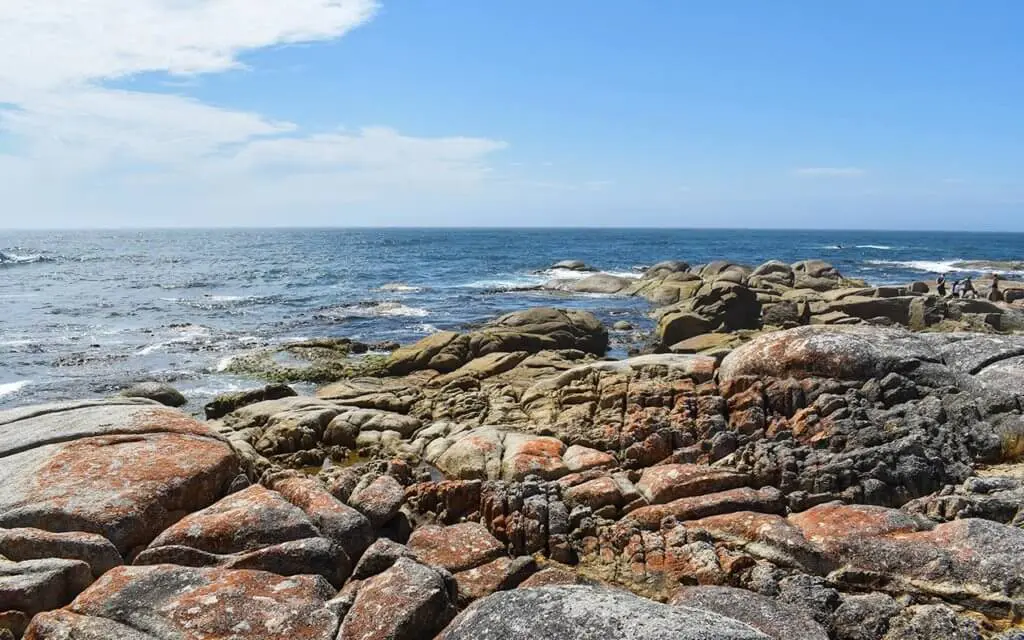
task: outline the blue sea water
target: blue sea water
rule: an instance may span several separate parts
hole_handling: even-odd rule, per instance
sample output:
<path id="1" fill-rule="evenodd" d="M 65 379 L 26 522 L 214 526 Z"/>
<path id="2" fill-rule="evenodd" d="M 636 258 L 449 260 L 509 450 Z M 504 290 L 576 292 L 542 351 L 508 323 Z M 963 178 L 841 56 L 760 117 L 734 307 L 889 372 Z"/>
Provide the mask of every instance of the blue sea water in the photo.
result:
<path id="1" fill-rule="evenodd" d="M 0 406 L 106 394 L 139 379 L 169 380 L 198 403 L 220 392 L 254 385 L 222 371 L 229 357 L 262 347 L 310 337 L 345 336 L 370 342 L 389 340 L 410 342 L 438 330 L 466 328 L 511 310 L 543 305 L 590 309 L 608 324 L 622 318 L 650 329 L 649 306 L 641 299 L 561 293 L 529 289 L 559 274 L 548 269 L 556 260 L 579 259 L 607 272 L 636 276 L 646 266 L 665 259 L 682 259 L 694 264 L 720 259 L 755 265 L 770 259 L 825 258 L 847 275 L 879 284 L 932 278 L 963 260 L 1011 261 L 1024 259 L 1023 234 L 979 234 L 922 232 L 599 229 L 474 230 L 428 229 L 298 229 L 276 230 L 0 231 Z"/>

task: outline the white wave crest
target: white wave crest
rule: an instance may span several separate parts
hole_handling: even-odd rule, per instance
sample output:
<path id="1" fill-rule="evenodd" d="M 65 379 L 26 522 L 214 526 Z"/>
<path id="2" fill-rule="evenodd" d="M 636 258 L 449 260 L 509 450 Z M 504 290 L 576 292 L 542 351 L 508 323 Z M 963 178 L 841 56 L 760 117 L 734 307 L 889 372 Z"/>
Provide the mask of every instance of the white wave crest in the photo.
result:
<path id="1" fill-rule="evenodd" d="M 940 261 L 898 261 L 870 260 L 866 263 L 881 266 L 900 267 L 920 271 L 932 273 L 943 274 L 961 270 L 956 265 L 961 262 L 960 260 Z"/>
<path id="2" fill-rule="evenodd" d="M 0 384 L 0 397 L 16 393 L 33 382 L 30 380 L 21 380 L 16 382 Z"/>
<path id="3" fill-rule="evenodd" d="M 381 286 L 379 290 L 383 292 L 402 293 L 414 293 L 422 291 L 422 288 L 401 283 L 388 283 Z"/>
<path id="4" fill-rule="evenodd" d="M 877 245 L 867 244 L 865 245 L 856 245 L 856 248 L 863 249 L 889 250 L 893 250 L 893 247 L 884 245 Z"/>
<path id="5" fill-rule="evenodd" d="M 325 310 L 316 315 L 322 319 L 343 320 L 347 318 L 403 317 L 426 317 L 431 313 L 426 309 L 408 306 L 396 301 L 385 301 L 381 302 L 363 303 L 343 306 Z"/>

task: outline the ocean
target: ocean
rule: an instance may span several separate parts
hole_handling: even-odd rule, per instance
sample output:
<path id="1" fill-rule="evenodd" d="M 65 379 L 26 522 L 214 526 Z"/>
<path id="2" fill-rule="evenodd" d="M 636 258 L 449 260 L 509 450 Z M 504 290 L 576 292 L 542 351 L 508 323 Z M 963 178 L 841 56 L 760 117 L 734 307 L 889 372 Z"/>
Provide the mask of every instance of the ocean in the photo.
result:
<path id="1" fill-rule="evenodd" d="M 717 259 L 756 265 L 772 258 L 791 262 L 808 258 L 827 259 L 845 275 L 883 284 L 934 278 L 938 273 L 991 272 L 990 262 L 1024 261 L 1024 235 L 920 232 L 603 229 L 276 229 L 264 230 L 0 231 L 0 407 L 74 398 L 103 396 L 143 378 L 170 382 L 190 398 L 193 410 L 216 394 L 259 384 L 224 371 L 232 357 L 260 348 L 315 337 L 348 337 L 367 342 L 416 340 L 435 331 L 471 327 L 508 311 L 544 305 L 589 309 L 608 324 L 625 319 L 640 329 L 650 329 L 649 305 L 641 299 L 541 291 L 534 288 L 551 278 L 571 275 L 548 268 L 561 259 L 580 259 L 603 271 L 637 277 L 645 266 L 671 258 L 697 264 Z M 614 355 L 624 355 L 628 339 L 613 340 Z M 1013 277 L 1024 265 L 1009 264 L 995 267 Z"/>

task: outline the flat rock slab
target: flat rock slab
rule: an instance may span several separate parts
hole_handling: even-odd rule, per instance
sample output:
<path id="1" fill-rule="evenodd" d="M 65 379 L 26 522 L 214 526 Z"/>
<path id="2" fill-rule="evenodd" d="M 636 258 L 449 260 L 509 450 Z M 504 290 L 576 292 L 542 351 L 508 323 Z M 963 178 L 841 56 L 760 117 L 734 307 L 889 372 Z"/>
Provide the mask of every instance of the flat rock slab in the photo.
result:
<path id="1" fill-rule="evenodd" d="M 152 540 L 158 533 L 188 513 L 199 510 L 220 498 L 238 472 L 238 460 L 231 447 L 208 427 L 177 411 L 153 404 L 125 399 L 111 402 L 86 402 L 39 406 L 0 412 L 0 528 L 28 527 L 54 532 L 79 531 L 104 535 L 123 556 Z"/>
<path id="2" fill-rule="evenodd" d="M 190 568 L 162 565 L 147 567 L 119 567 L 106 574 L 66 608 L 41 614 L 33 620 L 26 633 L 25 640 L 53 640 L 71 638 L 86 640 L 203 640 L 211 638 L 245 638 L 249 640 L 334 640 L 339 623 L 338 616 L 327 604 L 336 593 L 323 578 L 316 576 L 283 577 L 263 572 Z"/>
<path id="3" fill-rule="evenodd" d="M 738 621 L 703 610 L 665 605 L 619 590 L 602 587 L 578 586 L 555 586 L 500 592 L 476 602 L 459 615 L 446 630 L 438 636 L 438 640 L 481 640 L 487 638 L 507 640 L 534 640 L 540 638 L 552 640 L 769 640 L 769 637 Z"/>

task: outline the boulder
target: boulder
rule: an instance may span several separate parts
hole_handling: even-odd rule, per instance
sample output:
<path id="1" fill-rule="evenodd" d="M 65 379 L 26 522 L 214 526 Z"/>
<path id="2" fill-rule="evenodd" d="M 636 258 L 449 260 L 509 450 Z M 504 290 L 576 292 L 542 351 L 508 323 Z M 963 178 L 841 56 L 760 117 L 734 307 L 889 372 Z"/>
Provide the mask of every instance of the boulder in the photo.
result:
<path id="1" fill-rule="evenodd" d="M 977 640 L 981 638 L 981 629 L 977 622 L 969 618 L 957 616 L 953 610 L 943 605 L 924 605 L 911 607 L 890 620 L 890 629 L 882 640 L 930 640 L 940 638 L 944 640 Z"/>
<path id="2" fill-rule="evenodd" d="M 834 613 L 832 625 L 837 640 L 882 640 L 889 628 L 889 622 L 902 608 L 890 595 L 880 593 L 846 596 Z"/>
<path id="3" fill-rule="evenodd" d="M 175 410 L 126 399 L 122 401 L 85 402 L 38 406 L 0 412 L 0 527 L 37 529 L 53 532 L 82 532 L 103 535 L 123 555 L 148 543 L 184 514 L 202 509 L 223 496 L 239 471 L 239 461 L 231 447 L 208 427 Z"/>
<path id="4" fill-rule="evenodd" d="M 352 494 L 349 500 L 349 504 L 365 515 L 369 520 L 374 529 L 380 529 L 394 518 L 398 513 L 404 499 L 404 488 L 394 477 L 387 475 L 381 475 L 364 488 L 359 489 Z"/>
<path id="5" fill-rule="evenodd" d="M 58 558 L 83 561 L 89 565 L 93 575 L 97 578 L 116 566 L 123 564 L 121 555 L 111 542 L 101 535 L 78 532 L 57 533 L 31 528 L 0 529 L 0 556 L 16 562 L 30 560 L 40 560 L 48 558 Z"/>
<path id="6" fill-rule="evenodd" d="M 644 470 L 636 487 L 650 504 L 663 504 L 674 500 L 735 489 L 750 484 L 750 477 L 728 469 L 689 464 L 668 464 L 648 468 Z"/>
<path id="7" fill-rule="evenodd" d="M 515 588 L 537 570 L 536 560 L 530 556 L 522 556 L 517 558 L 502 557 L 476 568 L 457 573 L 454 577 L 458 587 L 458 593 L 460 605 L 464 606 L 470 602 L 487 596 L 498 591 L 502 591 Z"/>
<path id="8" fill-rule="evenodd" d="M 549 269 L 562 269 L 576 271 L 595 271 L 596 269 L 587 265 L 586 263 L 580 260 L 563 260 L 553 264 Z"/>
<path id="9" fill-rule="evenodd" d="M 668 260 L 657 263 L 648 268 L 644 273 L 643 277 L 646 279 L 664 278 L 671 274 L 685 272 L 689 271 L 690 265 L 684 261 L 672 260 Z"/>
<path id="10" fill-rule="evenodd" d="M 352 576 L 353 580 L 364 580 L 387 570 L 400 558 L 406 558 L 415 559 L 415 554 L 405 546 L 386 538 L 379 538 L 365 552 L 356 566 Z"/>
<path id="11" fill-rule="evenodd" d="M 386 371 L 394 375 L 401 375 L 423 369 L 431 369 L 444 373 L 454 371 L 473 359 L 493 353 L 522 351 L 536 353 L 545 350 L 572 349 L 603 356 L 608 346 L 608 332 L 592 314 L 584 311 L 547 308 L 536 308 L 504 315 L 479 330 L 466 334 L 443 332 L 431 335 L 413 345 L 402 348 L 392 354 L 385 364 Z"/>
<path id="12" fill-rule="evenodd" d="M 704 610 L 660 604 L 620 590 L 579 585 L 575 586 L 553 586 L 500 592 L 478 601 L 465 610 L 438 636 L 438 640 L 477 640 L 483 638 L 500 638 L 504 640 L 533 640 L 540 638 L 555 640 L 749 640 L 765 640 L 769 637 L 738 621 Z"/>
<path id="13" fill-rule="evenodd" d="M 58 608 L 69 603 L 93 581 L 93 575 L 89 565 L 82 561 L 53 558 L 47 558 L 17 562 L 0 560 L 0 611 L 19 611 L 29 617 L 41 612 Z"/>
<path id="14" fill-rule="evenodd" d="M 720 280 L 708 285 L 703 286 L 694 297 L 662 313 L 658 321 L 657 334 L 661 343 L 667 346 L 698 335 L 715 331 L 735 331 L 741 329 L 754 329 L 759 327 L 761 322 L 761 305 L 755 293 L 745 286 L 731 281 Z"/>
<path id="15" fill-rule="evenodd" d="M 553 287 L 576 293 L 613 294 L 623 293 L 635 284 L 635 278 L 629 278 L 602 273 L 598 273 L 583 278 L 566 282 L 562 285 Z"/>
<path id="16" fill-rule="evenodd" d="M 273 400 L 297 395 L 294 389 L 284 384 L 269 384 L 262 388 L 223 394 L 219 395 L 203 407 L 207 421 L 218 419 L 244 406 L 268 400 Z"/>
<path id="17" fill-rule="evenodd" d="M 432 637 L 450 621 L 455 613 L 456 587 L 450 574 L 420 564 L 407 558 L 399 558 L 391 568 L 369 579 L 359 587 L 354 603 L 346 616 L 337 637 L 356 640 L 416 640 Z"/>
<path id="18" fill-rule="evenodd" d="M 901 329 L 825 326 L 807 326 L 762 335 L 731 352 L 723 361 L 718 375 L 724 384 L 743 376 L 766 378 L 798 378 L 813 377 L 846 380 L 864 380 L 883 377 L 889 373 L 914 370 L 924 362 L 940 363 L 940 353 L 916 334 Z"/>
<path id="19" fill-rule="evenodd" d="M 26 640 L 50 640 L 60 638 L 79 638 L 83 640 L 194 640 L 243 637 L 253 640 L 334 640 L 339 618 L 328 603 L 336 592 L 319 576 L 293 576 L 287 578 L 264 572 L 220 569 L 204 569 L 167 565 L 139 567 L 119 567 L 105 574 L 65 609 L 43 613 L 34 618 L 25 635 Z"/>
<path id="20" fill-rule="evenodd" d="M 614 467 L 617 463 L 614 457 L 610 454 L 587 447 L 576 445 L 571 445 L 562 456 L 563 461 L 567 470 L 572 473 L 593 469 Z"/>
<path id="21" fill-rule="evenodd" d="M 481 524 L 473 521 L 445 527 L 433 525 L 423 526 L 415 530 L 408 540 L 408 547 L 421 561 L 429 565 L 443 568 L 454 573 L 474 568 L 498 558 L 504 553 L 504 546 Z"/>
<path id="22" fill-rule="evenodd" d="M 180 407 L 187 404 L 187 400 L 182 394 L 169 384 L 152 381 L 138 383 L 126 389 L 121 391 L 119 395 L 130 398 L 140 398 L 149 399 L 169 407 Z"/>
<path id="23" fill-rule="evenodd" d="M 204 510 L 187 516 L 161 534 L 135 560 L 136 564 L 177 564 L 265 570 L 282 575 L 319 574 L 335 585 L 341 585 L 351 574 L 353 564 L 369 544 L 372 534 L 369 523 L 360 513 L 336 500 L 314 480 L 302 478 L 285 478 L 274 483 L 280 492 L 256 485 L 229 496 Z"/>
<path id="24" fill-rule="evenodd" d="M 718 586 L 682 587 L 669 602 L 673 605 L 679 605 L 708 611 L 740 621 L 776 640 L 828 640 L 829 636 L 821 625 L 797 607 L 745 590 Z"/>

